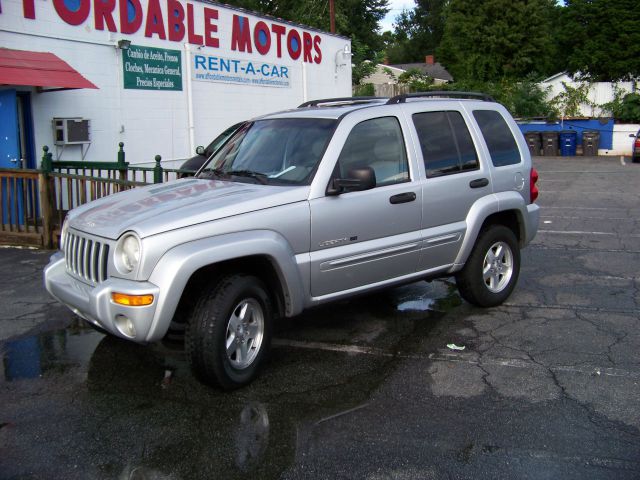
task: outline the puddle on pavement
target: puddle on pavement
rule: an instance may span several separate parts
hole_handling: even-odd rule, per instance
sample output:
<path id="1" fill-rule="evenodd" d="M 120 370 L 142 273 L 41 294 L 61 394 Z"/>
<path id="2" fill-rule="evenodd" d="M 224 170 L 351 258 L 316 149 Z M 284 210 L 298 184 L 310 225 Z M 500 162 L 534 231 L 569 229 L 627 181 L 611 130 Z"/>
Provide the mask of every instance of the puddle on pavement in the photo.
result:
<path id="1" fill-rule="evenodd" d="M 431 283 L 426 291 L 420 283 L 397 290 L 398 297 L 397 310 L 401 312 L 409 312 L 413 311 L 422 312 L 431 311 L 445 313 L 463 304 L 455 284 L 447 281 L 437 281 Z"/>
<path id="2" fill-rule="evenodd" d="M 397 309 L 402 312 L 407 311 L 427 311 L 432 310 L 436 303 L 434 299 L 430 298 L 422 298 L 420 299 L 403 302 L 397 306 Z"/>
<path id="3" fill-rule="evenodd" d="M 395 359 L 387 356 L 353 355 L 309 349 L 274 348 L 271 361 L 252 385 L 228 394 L 200 384 L 192 376 L 180 345 L 160 343 L 144 346 L 100 334 L 76 319 L 65 329 L 22 338 L 0 344 L 2 367 L 0 377 L 0 451 L 0 470 L 9 477 L 38 476 L 46 478 L 150 478 L 165 479 L 210 478 L 244 478 L 247 474 L 265 478 L 277 478 L 306 453 L 317 425 L 366 407 L 371 397 L 395 367 Z M 415 337 L 415 331 L 425 335 L 446 312 L 461 302 L 447 281 L 427 285 L 420 283 L 344 304 L 342 341 L 352 339 L 354 329 L 363 328 L 367 320 L 384 324 L 385 338 L 368 337 L 374 346 L 391 338 L 406 347 L 405 337 Z M 323 327 L 331 306 L 302 315 L 289 333 L 310 339 L 308 325 Z M 339 327 L 331 323 L 328 330 L 337 331 Z"/>
<path id="4" fill-rule="evenodd" d="M 65 330 L 48 332 L 35 336 L 20 338 L 16 340 L 0 343 L 0 354 L 2 358 L 3 368 L 0 372 L 0 380 L 11 381 L 40 378 L 45 375 L 52 374 L 61 374 L 85 364 L 91 356 L 103 336 L 88 327 L 84 326 L 79 319 L 75 319 Z"/>

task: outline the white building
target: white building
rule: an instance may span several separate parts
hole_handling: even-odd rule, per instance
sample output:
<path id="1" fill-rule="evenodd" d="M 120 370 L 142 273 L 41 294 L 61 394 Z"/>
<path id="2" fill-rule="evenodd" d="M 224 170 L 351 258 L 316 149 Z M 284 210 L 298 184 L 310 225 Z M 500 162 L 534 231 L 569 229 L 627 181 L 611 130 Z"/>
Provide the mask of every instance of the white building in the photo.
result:
<path id="1" fill-rule="evenodd" d="M 588 82 L 578 81 L 564 71 L 542 81 L 540 85 L 543 90 L 547 90 L 547 101 L 566 91 L 565 85 L 572 88 L 585 88 L 589 104 L 584 103 L 579 106 L 579 115 L 588 118 L 607 117 L 612 114 L 601 106 L 614 100 L 615 88 L 630 93 L 636 91 L 636 86 L 634 82 L 620 82 L 616 83 L 606 82 Z M 630 156 L 632 152 L 635 136 L 640 128 L 639 124 L 624 124 L 616 123 L 613 127 L 611 145 L 599 150 L 599 155 Z"/>
<path id="2" fill-rule="evenodd" d="M 635 90 L 633 82 L 621 82 L 617 83 L 605 82 L 596 82 L 578 81 L 565 72 L 561 72 L 550 77 L 539 83 L 543 90 L 547 90 L 547 100 L 550 100 L 562 93 L 566 91 L 565 85 L 574 88 L 578 88 L 583 87 L 587 89 L 587 97 L 591 105 L 585 104 L 580 105 L 580 114 L 585 117 L 591 117 L 608 116 L 611 112 L 604 111 L 601 106 L 613 100 L 615 87 L 630 93 Z"/>
<path id="3" fill-rule="evenodd" d="M 192 156 L 197 145 L 206 145 L 225 128 L 237 122 L 266 113 L 295 107 L 308 99 L 351 96 L 350 39 L 211 2 L 176 0 L 0 0 L 0 168 L 17 167 L 22 157 L 25 166 L 33 168 L 39 165 L 43 145 L 49 145 L 56 160 L 115 161 L 119 141 L 124 143 L 128 161 L 132 163 L 150 162 L 157 153 L 167 160 Z M 57 121 L 65 118 L 81 119 L 89 121 Z M 49 52 L 52 56 L 38 55 L 31 52 Z"/>

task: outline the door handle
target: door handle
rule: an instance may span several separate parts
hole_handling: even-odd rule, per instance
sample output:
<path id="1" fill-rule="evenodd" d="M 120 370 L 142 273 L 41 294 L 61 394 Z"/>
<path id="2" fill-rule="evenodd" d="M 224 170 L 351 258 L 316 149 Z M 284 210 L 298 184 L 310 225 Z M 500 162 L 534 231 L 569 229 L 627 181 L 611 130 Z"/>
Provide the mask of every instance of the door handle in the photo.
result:
<path id="1" fill-rule="evenodd" d="M 479 178 L 481 179 L 472 180 L 469 184 L 470 188 L 479 188 L 487 186 L 489 184 L 489 180 L 486 178 Z"/>
<path id="2" fill-rule="evenodd" d="M 391 204 L 397 204 L 411 202 L 415 200 L 417 195 L 413 192 L 407 192 L 405 193 L 398 194 L 390 197 L 389 200 Z"/>

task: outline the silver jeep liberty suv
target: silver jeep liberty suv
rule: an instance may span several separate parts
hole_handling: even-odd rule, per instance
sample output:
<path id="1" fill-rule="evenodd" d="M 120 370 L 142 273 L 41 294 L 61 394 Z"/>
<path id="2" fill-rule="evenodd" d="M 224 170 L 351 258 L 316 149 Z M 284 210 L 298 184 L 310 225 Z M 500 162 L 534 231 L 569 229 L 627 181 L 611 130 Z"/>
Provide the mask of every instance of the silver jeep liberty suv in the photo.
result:
<path id="1" fill-rule="evenodd" d="M 535 171 L 524 138 L 506 109 L 485 95 L 461 92 L 432 92 L 383 98 L 328 99 L 305 103 L 296 109 L 267 115 L 246 123 L 217 150 L 193 178 L 125 191 L 70 210 L 62 230 L 61 247 L 44 271 L 47 291 L 92 325 L 115 336 L 141 343 L 160 341 L 172 327 L 184 326 L 186 353 L 196 377 L 229 390 L 253 381 L 269 349 L 274 319 L 294 316 L 313 306 L 365 292 L 419 280 L 455 276 L 462 298 L 485 308 L 503 303 L 514 289 L 520 271 L 520 250 L 536 235 L 539 219 Z"/>

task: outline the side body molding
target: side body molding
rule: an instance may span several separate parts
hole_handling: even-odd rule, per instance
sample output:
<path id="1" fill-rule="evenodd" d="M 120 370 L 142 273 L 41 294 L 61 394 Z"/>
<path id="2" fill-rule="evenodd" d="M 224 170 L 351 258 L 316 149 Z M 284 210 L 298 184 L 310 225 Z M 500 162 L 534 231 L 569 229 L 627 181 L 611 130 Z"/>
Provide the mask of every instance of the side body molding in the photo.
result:
<path id="1" fill-rule="evenodd" d="M 303 286 L 307 284 L 302 278 L 296 264 L 295 254 L 285 238 L 273 231 L 265 230 L 255 230 L 216 236 L 182 244 L 167 251 L 157 263 L 148 281 L 161 288 L 156 313 L 146 341 L 153 341 L 161 339 L 167 331 L 185 287 L 192 274 L 202 267 L 225 261 L 258 255 L 265 256 L 271 260 L 280 280 L 285 300 L 286 316 L 292 316 L 299 313 L 303 310 L 306 295 Z"/>

